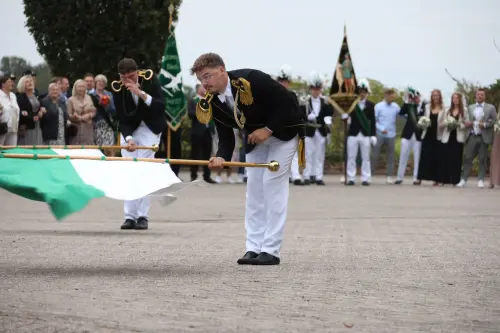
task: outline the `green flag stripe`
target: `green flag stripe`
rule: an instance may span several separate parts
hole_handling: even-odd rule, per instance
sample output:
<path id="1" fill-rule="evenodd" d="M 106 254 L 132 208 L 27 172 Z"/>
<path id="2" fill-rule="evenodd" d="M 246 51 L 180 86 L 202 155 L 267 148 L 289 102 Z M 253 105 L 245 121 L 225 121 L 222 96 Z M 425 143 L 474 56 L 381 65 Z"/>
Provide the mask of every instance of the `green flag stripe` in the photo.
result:
<path id="1" fill-rule="evenodd" d="M 0 187 L 10 192 L 31 200 L 47 202 L 54 216 L 59 220 L 86 207 L 90 200 L 104 196 L 104 192 L 92 186 L 85 184 L 73 167 L 69 159 L 55 159 L 45 160 L 10 158 L 0 158 Z M 57 155 L 54 151 L 47 149 L 11 149 L 2 151 L 3 153 L 22 154 Z"/>

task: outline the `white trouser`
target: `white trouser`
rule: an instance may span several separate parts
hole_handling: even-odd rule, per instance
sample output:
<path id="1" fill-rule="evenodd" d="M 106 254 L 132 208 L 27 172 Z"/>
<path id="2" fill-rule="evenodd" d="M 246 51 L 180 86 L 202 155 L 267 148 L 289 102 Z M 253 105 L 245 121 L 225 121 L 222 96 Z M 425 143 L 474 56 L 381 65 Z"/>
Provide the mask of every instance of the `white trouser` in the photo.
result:
<path id="1" fill-rule="evenodd" d="M 361 169 L 361 180 L 364 182 L 371 182 L 371 167 L 370 154 L 371 146 L 370 137 L 365 137 L 361 132 L 356 136 L 349 136 L 347 140 L 347 173 L 348 181 L 355 181 L 356 177 L 356 160 L 358 153 L 358 149 L 360 149 L 361 153 L 362 164 Z"/>
<path id="2" fill-rule="evenodd" d="M 305 137 L 306 161 L 306 166 L 303 172 L 304 179 L 308 180 L 311 176 L 315 176 L 316 180 L 322 180 L 323 174 L 324 164 L 326 149 L 326 138 L 322 136 L 317 129 L 313 137 Z"/>
<path id="3" fill-rule="evenodd" d="M 401 138 L 400 157 L 397 175 L 397 180 L 403 180 L 404 178 L 408 160 L 410 152 L 411 150 L 413 153 L 414 164 L 413 171 L 413 181 L 417 180 L 418 174 L 418 169 L 421 151 L 421 142 L 416 139 L 415 135 L 414 133 L 410 139 Z"/>
<path id="4" fill-rule="evenodd" d="M 302 177 L 299 170 L 298 153 L 297 151 L 296 151 L 293 157 L 292 163 L 291 166 L 291 176 L 292 180 L 301 180 L 302 178 Z"/>
<path id="5" fill-rule="evenodd" d="M 15 146 L 17 145 L 18 133 L 16 132 L 8 132 L 8 133 L 1 135 L 0 136 L 0 145 L 11 146 Z"/>
<path id="6" fill-rule="evenodd" d="M 150 205 L 150 198 L 148 196 L 134 200 L 124 200 L 124 207 L 125 219 L 131 219 L 135 220 L 140 217 L 148 218 L 148 213 Z M 161 134 L 154 134 L 147 126 L 144 122 L 141 122 L 138 128 L 134 131 L 132 135 L 137 146 L 146 146 L 159 145 Z M 122 157 L 149 158 L 154 158 L 155 152 L 151 150 L 147 150 L 143 149 L 132 152 L 122 149 L 121 151 Z M 121 145 L 126 145 L 123 135 L 121 135 Z"/>
<path id="7" fill-rule="evenodd" d="M 271 136 L 262 144 L 256 146 L 250 153 L 246 154 L 246 162 L 261 163 L 274 160 L 279 162 L 280 170 L 273 172 L 263 168 L 247 168 L 247 182 L 245 218 L 246 238 L 246 250 L 258 253 L 265 252 L 279 258 L 282 244 L 284 227 L 287 215 L 289 191 L 289 174 L 293 156 L 297 148 L 298 141 L 297 137 L 289 141 L 283 141 Z"/>

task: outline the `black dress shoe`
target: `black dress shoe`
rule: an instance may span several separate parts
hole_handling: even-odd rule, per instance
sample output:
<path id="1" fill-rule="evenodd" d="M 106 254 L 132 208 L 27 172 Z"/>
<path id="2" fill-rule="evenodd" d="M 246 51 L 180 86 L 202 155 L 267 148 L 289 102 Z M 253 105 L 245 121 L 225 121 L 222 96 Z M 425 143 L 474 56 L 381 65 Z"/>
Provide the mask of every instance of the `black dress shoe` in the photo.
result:
<path id="1" fill-rule="evenodd" d="M 345 184 L 348 186 L 354 186 L 355 185 L 354 181 L 349 181 Z"/>
<path id="2" fill-rule="evenodd" d="M 237 263 L 240 264 L 244 264 L 248 265 L 252 263 L 250 262 L 259 255 L 258 254 L 252 251 L 247 251 L 244 256 L 237 260 Z"/>
<path id="3" fill-rule="evenodd" d="M 316 183 L 316 185 L 323 185 L 321 186 L 326 185 L 324 181 L 322 180 L 317 180 Z"/>
<path id="4" fill-rule="evenodd" d="M 210 177 L 206 177 L 205 179 L 204 177 L 204 181 L 210 184 L 216 184 L 216 182 L 212 179 Z"/>
<path id="5" fill-rule="evenodd" d="M 280 260 L 279 258 L 267 253 L 263 252 L 256 257 L 257 258 L 251 259 L 251 264 L 254 265 L 276 265 L 280 264 Z"/>
<path id="6" fill-rule="evenodd" d="M 310 176 L 310 183 L 313 184 L 316 182 L 316 177 L 314 176 Z"/>
<path id="7" fill-rule="evenodd" d="M 304 184 L 301 179 L 297 179 L 295 180 L 294 181 L 294 185 L 301 186 L 305 185 Z"/>
<path id="8" fill-rule="evenodd" d="M 396 180 L 395 183 L 397 185 L 399 185 L 403 183 L 403 181 L 401 180 Z"/>
<path id="9" fill-rule="evenodd" d="M 147 230 L 148 228 L 148 221 L 147 219 L 143 217 L 139 217 L 137 220 L 135 227 L 135 230 Z"/>
<path id="10" fill-rule="evenodd" d="M 370 183 L 366 181 L 363 181 L 362 184 L 364 186 L 370 186 Z"/>
<path id="11" fill-rule="evenodd" d="M 126 219 L 122 225 L 121 224 L 121 229 L 124 230 L 128 230 L 135 229 L 136 221 L 131 219 Z"/>
<path id="12" fill-rule="evenodd" d="M 310 185 L 311 181 L 307 179 L 304 180 L 304 185 L 307 185 L 305 186 Z"/>

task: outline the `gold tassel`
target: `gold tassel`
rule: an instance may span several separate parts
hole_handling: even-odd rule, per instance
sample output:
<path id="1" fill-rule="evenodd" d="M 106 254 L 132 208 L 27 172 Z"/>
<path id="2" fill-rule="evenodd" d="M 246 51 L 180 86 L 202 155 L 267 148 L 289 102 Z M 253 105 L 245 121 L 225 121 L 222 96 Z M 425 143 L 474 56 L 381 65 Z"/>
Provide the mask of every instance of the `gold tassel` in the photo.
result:
<path id="1" fill-rule="evenodd" d="M 306 164 L 305 145 L 305 138 L 299 138 L 298 149 L 298 158 L 299 170 L 302 172 L 305 168 Z"/>
<path id="2" fill-rule="evenodd" d="M 240 96 L 239 100 L 240 100 L 242 104 L 247 106 L 252 104 L 254 100 L 253 99 L 250 82 L 243 78 L 240 78 L 236 81 L 232 82 L 234 86 L 238 88 Z"/>
<path id="3" fill-rule="evenodd" d="M 199 100 L 196 106 L 196 117 L 200 123 L 204 124 L 208 124 L 212 118 L 212 111 L 211 100 L 213 99 L 213 95 L 207 92 L 203 99 Z"/>

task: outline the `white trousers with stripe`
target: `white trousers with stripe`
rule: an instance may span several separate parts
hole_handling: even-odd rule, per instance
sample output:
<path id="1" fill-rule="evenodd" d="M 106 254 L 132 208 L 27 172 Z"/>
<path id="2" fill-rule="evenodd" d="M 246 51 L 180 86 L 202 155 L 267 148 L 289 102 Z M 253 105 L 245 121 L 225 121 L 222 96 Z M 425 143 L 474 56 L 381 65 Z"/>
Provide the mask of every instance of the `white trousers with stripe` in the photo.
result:
<path id="1" fill-rule="evenodd" d="M 420 158 L 421 151 L 421 147 L 422 143 L 416 139 L 415 134 L 413 134 L 410 140 L 403 138 L 401 139 L 400 156 L 398 169 L 397 176 L 397 180 L 404 180 L 405 173 L 410 152 L 413 152 L 414 167 L 413 168 L 413 181 L 416 181 L 418 176 L 418 169 Z"/>
<path id="2" fill-rule="evenodd" d="M 356 136 L 348 136 L 347 143 L 347 173 L 348 181 L 356 181 L 356 172 L 357 168 L 356 161 L 359 149 L 361 152 L 361 157 L 362 161 L 361 170 L 361 180 L 364 182 L 371 182 L 371 167 L 370 154 L 371 148 L 370 137 L 364 136 L 361 132 Z"/>
<path id="3" fill-rule="evenodd" d="M 313 137 L 305 137 L 306 160 L 306 164 L 305 168 L 303 172 L 304 179 L 308 180 L 311 176 L 315 176 L 316 180 L 322 180 L 323 176 L 325 156 L 326 152 L 326 137 L 323 137 L 317 129 Z"/>
<path id="4" fill-rule="evenodd" d="M 134 200 L 125 200 L 124 205 L 124 209 L 125 219 L 130 219 L 135 220 L 140 217 L 148 218 L 148 214 L 150 205 L 150 198 L 147 196 L 142 198 Z M 137 146 L 146 146 L 159 145 L 161 137 L 161 133 L 157 135 L 150 130 L 144 122 L 141 122 L 138 128 L 134 131 L 132 135 Z M 122 157 L 149 158 L 154 158 L 155 152 L 151 150 L 147 150 L 143 149 L 132 152 L 122 149 L 121 151 Z M 127 145 L 124 137 L 120 134 L 121 145 Z"/>
<path id="5" fill-rule="evenodd" d="M 279 162 L 280 168 L 275 173 L 264 168 L 247 168 L 247 182 L 245 218 L 246 238 L 246 250 L 258 253 L 265 252 L 279 258 L 283 239 L 283 233 L 287 215 L 289 192 L 289 177 L 292 160 L 297 148 L 298 137 L 288 141 L 282 141 L 272 136 L 262 144 L 256 146 L 251 152 L 246 154 L 246 162 L 257 163 L 269 162 L 275 160 Z"/>

